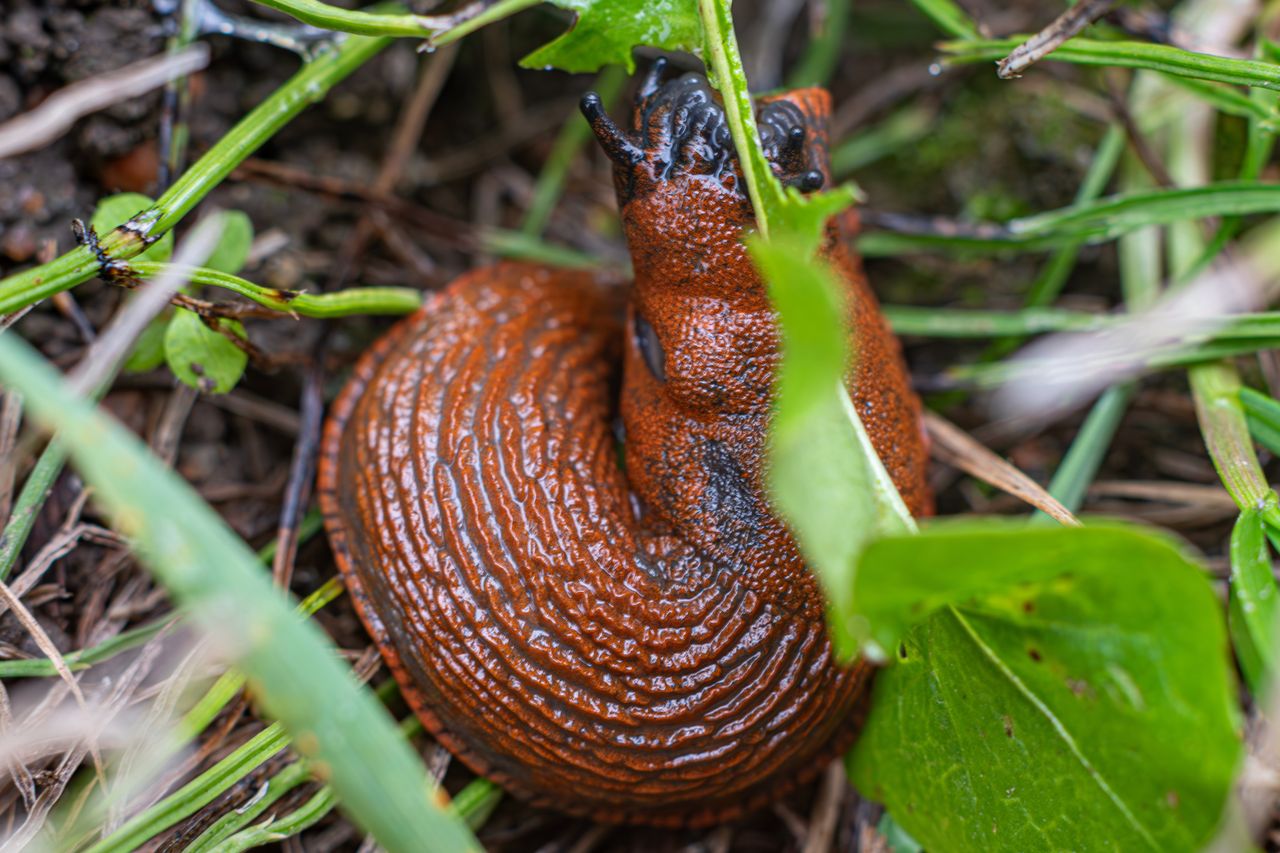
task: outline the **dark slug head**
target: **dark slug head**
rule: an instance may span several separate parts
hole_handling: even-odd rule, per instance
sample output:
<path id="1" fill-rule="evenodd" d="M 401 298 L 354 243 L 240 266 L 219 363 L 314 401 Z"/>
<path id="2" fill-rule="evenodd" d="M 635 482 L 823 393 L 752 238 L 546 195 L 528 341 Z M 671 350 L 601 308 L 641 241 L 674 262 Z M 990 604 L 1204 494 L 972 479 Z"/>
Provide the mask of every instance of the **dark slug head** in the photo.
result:
<path id="1" fill-rule="evenodd" d="M 742 183 L 736 153 L 720 96 L 700 73 L 688 73 L 663 83 L 667 62 L 660 57 L 642 81 L 636 97 L 630 130 L 622 130 L 609 118 L 597 93 L 588 92 L 580 104 L 603 148 L 614 163 L 616 185 L 621 205 L 654 194 L 672 197 L 683 196 L 690 179 L 712 179 L 744 201 L 747 195 Z M 829 107 L 826 91 L 808 88 L 758 100 L 757 122 L 762 146 L 775 175 L 784 183 L 808 191 L 821 187 L 827 178 L 825 126 Z"/>
<path id="2" fill-rule="evenodd" d="M 635 272 L 630 340 L 626 385 L 656 381 L 667 404 L 705 418 L 766 411 L 777 344 L 765 287 L 747 256 L 742 237 L 756 224 L 722 101 L 703 75 L 691 73 L 665 80 L 666 62 L 660 58 L 640 82 L 628 130 L 611 121 L 594 92 L 583 98 L 582 109 L 614 167 L 615 186 Z M 756 101 L 757 126 L 769 166 L 783 183 L 809 192 L 829 181 L 826 127 L 831 99 L 825 90 L 813 88 L 786 92 Z M 629 369 L 632 362 L 645 367 L 645 377 Z"/>

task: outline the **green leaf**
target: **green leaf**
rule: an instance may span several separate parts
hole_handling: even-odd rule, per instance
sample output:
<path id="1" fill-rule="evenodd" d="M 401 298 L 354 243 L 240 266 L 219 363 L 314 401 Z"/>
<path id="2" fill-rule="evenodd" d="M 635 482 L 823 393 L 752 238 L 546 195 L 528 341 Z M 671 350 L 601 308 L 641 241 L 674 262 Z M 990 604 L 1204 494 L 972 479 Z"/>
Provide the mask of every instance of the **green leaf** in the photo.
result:
<path id="1" fill-rule="evenodd" d="M 791 236 L 749 240 L 752 257 L 768 284 L 770 299 L 778 313 L 782 356 L 774 386 L 775 412 L 771 421 L 767 479 L 772 503 L 796 535 L 806 559 L 815 570 L 827 594 L 829 622 L 834 645 L 842 656 L 853 657 L 861 640 L 854 621 L 853 578 L 857 556 L 871 535 L 910 529 L 910 517 L 870 443 L 845 388 L 845 375 L 850 356 L 844 295 L 829 268 L 806 257 L 806 238 Z"/>
<path id="2" fill-rule="evenodd" d="M 701 47 L 701 34 L 695 0 L 548 0 L 553 5 L 575 12 L 575 22 L 566 33 L 522 59 L 520 63 L 525 68 L 557 68 L 570 72 L 593 72 L 608 64 L 621 64 L 632 74 L 636 68 L 632 53 L 634 47 L 644 45 L 666 50 L 696 52 Z"/>
<path id="3" fill-rule="evenodd" d="M 896 663 L 876 679 L 871 715 L 851 758 L 854 778 L 863 794 L 883 801 L 896 818 L 926 849 L 954 851 L 1091 850 L 1196 850 L 1212 837 L 1230 793 L 1241 752 L 1238 715 L 1220 606 L 1203 571 L 1168 539 L 1116 524 L 1058 529 L 992 522 L 934 524 L 915 537 L 883 539 L 870 545 L 858 567 L 856 600 L 880 642 L 894 644 Z"/>
<path id="4" fill-rule="evenodd" d="M 232 210 L 220 212 L 219 217 L 221 229 L 218 241 L 210 255 L 204 263 L 203 267 L 234 275 L 239 272 L 246 262 L 253 242 L 254 230 L 250 217 L 241 211 Z"/>
<path id="5" fill-rule="evenodd" d="M 184 383 L 205 393 L 222 394 L 231 390 L 244 372 L 248 359 L 247 354 L 220 333 L 206 326 L 198 315 L 185 309 L 177 309 L 164 334 L 165 357 L 174 374 Z M 222 325 L 241 338 L 247 339 L 242 323 L 232 320 L 221 320 Z"/>
<path id="6" fill-rule="evenodd" d="M 165 361 L 165 336 L 170 317 L 163 315 L 154 319 L 147 325 L 134 343 L 133 348 L 123 364 L 123 371 L 137 373 L 149 371 L 157 367 Z"/>
<path id="7" fill-rule="evenodd" d="M 25 343 L 11 335 L 0 337 L 0 381 L 24 394 L 28 411 L 46 427 L 56 429 L 71 451 L 77 469 L 112 516 L 115 528 L 130 538 L 143 562 L 199 627 L 220 639 L 219 646 L 249 676 L 255 700 L 287 729 L 296 748 L 332 786 L 347 813 L 388 851 L 422 851 L 425 838 L 438 850 L 478 850 L 478 844 L 459 820 L 440 809 L 422 765 L 373 694 L 358 684 L 329 639 L 313 623 L 297 618 L 287 594 L 274 586 L 249 549 L 185 482 L 164 467 L 135 436 L 68 391 L 61 377 Z"/>
<path id="8" fill-rule="evenodd" d="M 1272 573 L 1271 558 L 1265 535 L 1262 515 L 1256 510 L 1250 509 L 1241 513 L 1233 529 L 1230 550 L 1231 574 L 1229 612 L 1229 626 L 1237 658 L 1250 689 L 1255 697 L 1262 697 L 1275 665 L 1276 622 L 1278 613 L 1276 581 Z"/>
<path id="9" fill-rule="evenodd" d="M 91 218 L 91 225 L 100 237 L 128 221 L 135 215 L 153 206 L 153 199 L 138 193 L 121 193 L 101 198 Z M 174 238 L 172 232 L 166 232 L 161 238 L 136 257 L 137 259 L 160 262 L 168 261 L 173 251 Z"/>

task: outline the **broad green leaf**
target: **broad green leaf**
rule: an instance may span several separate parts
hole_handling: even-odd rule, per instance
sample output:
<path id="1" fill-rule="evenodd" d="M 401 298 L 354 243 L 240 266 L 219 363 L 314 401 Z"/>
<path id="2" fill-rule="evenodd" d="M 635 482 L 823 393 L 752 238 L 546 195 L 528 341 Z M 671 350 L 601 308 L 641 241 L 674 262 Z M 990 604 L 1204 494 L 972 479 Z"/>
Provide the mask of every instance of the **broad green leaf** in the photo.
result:
<path id="1" fill-rule="evenodd" d="M 252 245 L 254 234 L 252 223 L 247 214 L 237 210 L 228 210 L 218 214 L 221 230 L 217 243 L 212 252 L 202 266 L 233 275 L 239 272 L 246 262 Z"/>
<path id="2" fill-rule="evenodd" d="M 575 21 L 566 33 L 522 59 L 520 65 L 530 68 L 557 68 L 570 72 L 593 72 L 608 64 L 621 64 L 631 73 L 635 71 L 632 48 L 643 45 L 667 50 L 696 52 L 701 47 L 701 34 L 695 0 L 547 0 L 552 4 L 575 13 Z"/>
<path id="3" fill-rule="evenodd" d="M 1275 663 L 1274 654 L 1276 640 L 1277 600 L 1277 584 L 1272 572 L 1271 556 L 1264 533 L 1263 519 L 1259 512 L 1251 509 L 1241 513 L 1232 532 L 1230 553 L 1231 569 L 1229 626 L 1237 658 L 1246 681 L 1255 697 L 1262 697 Z"/>
<path id="4" fill-rule="evenodd" d="M 345 811 L 387 851 L 417 853 L 428 838 L 433 849 L 467 851 L 480 849 L 461 821 L 440 809 L 422 764 L 397 731 L 394 721 L 368 690 L 358 684 L 329 639 L 313 623 L 297 618 L 287 594 L 274 586 L 249 549 L 184 481 L 166 469 L 134 435 L 67 390 L 60 376 L 28 346 L 12 335 L 0 336 L 0 381 L 24 394 L 28 411 L 46 427 L 56 429 L 71 451 L 76 467 L 111 515 L 115 525 L 135 546 L 141 559 L 190 618 L 221 641 L 219 645 L 249 676 L 255 700 L 288 730 L 295 748 L 331 784 Z"/>
<path id="5" fill-rule="evenodd" d="M 165 362 L 165 336 L 170 317 L 165 315 L 161 315 L 149 323 L 134 343 L 133 348 L 122 366 L 124 371 L 137 373 L 151 370 Z"/>
<path id="6" fill-rule="evenodd" d="M 134 215 L 151 207 L 154 202 L 148 197 L 138 193 L 121 193 L 105 197 L 100 201 L 91 218 L 91 225 L 100 237 L 105 235 L 118 226 L 130 220 Z M 172 232 L 166 232 L 159 240 L 135 258 L 135 259 L 161 262 L 169 260 L 173 251 L 174 238 Z"/>
<path id="7" fill-rule="evenodd" d="M 879 641 L 893 644 L 895 664 L 877 678 L 870 717 L 852 756 L 852 771 L 863 794 L 881 801 L 926 849 L 953 851 L 1095 850 L 1198 850 L 1215 833 L 1242 751 L 1221 608 L 1203 571 L 1168 539 L 1118 525 L 1052 529 L 993 522 L 934 524 L 915 537 L 882 539 L 869 546 L 858 567 L 857 604 Z"/>
<path id="8" fill-rule="evenodd" d="M 198 315 L 185 309 L 176 309 L 173 317 L 166 328 L 164 339 L 165 358 L 174 374 L 184 383 L 204 393 L 225 394 L 234 387 L 243 373 L 248 361 L 247 354 L 220 333 L 206 326 Z M 242 324 L 233 320 L 221 320 L 224 326 L 240 337 L 247 337 Z"/>

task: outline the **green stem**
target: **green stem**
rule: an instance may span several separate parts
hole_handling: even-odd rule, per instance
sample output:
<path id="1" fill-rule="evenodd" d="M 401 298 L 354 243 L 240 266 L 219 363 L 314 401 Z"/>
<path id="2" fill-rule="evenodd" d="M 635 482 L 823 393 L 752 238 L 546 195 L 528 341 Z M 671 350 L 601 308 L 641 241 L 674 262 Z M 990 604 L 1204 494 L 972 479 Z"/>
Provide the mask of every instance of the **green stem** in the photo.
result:
<path id="1" fill-rule="evenodd" d="M 422 305 L 422 292 L 410 288 L 392 287 L 361 287 L 323 294 L 309 294 L 303 291 L 284 290 L 262 286 L 234 275 L 203 267 L 183 267 L 178 272 L 192 284 L 215 286 L 232 291 L 272 310 L 315 318 L 331 318 L 358 315 L 394 315 L 410 313 Z M 158 276 L 169 270 L 174 269 L 174 265 L 152 262 L 135 262 L 131 266 L 143 279 Z"/>
<path id="2" fill-rule="evenodd" d="M 932 249 L 978 250 L 996 252 L 1013 250 L 1030 251 L 1055 248 L 1079 242 L 1089 244 L 1104 242 L 1150 225 L 1164 225 L 1209 217 L 1280 212 L 1280 186 L 1244 180 L 1169 189 L 1127 191 L 1094 201 L 1018 218 L 1001 224 L 983 223 L 966 233 L 951 234 L 935 230 L 924 233 L 896 232 L 867 232 L 858 239 L 858 247 L 864 256 L 891 256 Z"/>
<path id="3" fill-rule="evenodd" d="M 739 153 L 738 159 L 753 207 L 758 231 L 767 239 L 772 206 L 764 196 L 766 183 L 771 181 L 776 185 L 775 176 L 760 167 L 765 161 L 761 149 L 750 96 L 745 87 L 731 85 L 735 79 L 746 80 L 734 30 L 728 0 L 696 0 L 703 27 L 704 60 L 721 94 L 726 117 L 736 149 Z"/>
<path id="4" fill-rule="evenodd" d="M 983 338 L 1033 335 L 1052 332 L 1103 330 L 1125 319 L 1121 316 L 1053 308 L 1031 308 L 1010 312 L 987 310 L 928 308 L 916 306 L 885 305 L 881 310 L 897 335 L 945 338 Z"/>
<path id="5" fill-rule="evenodd" d="M 418 16 L 411 14 L 392 14 L 343 9 L 313 0 L 252 0 L 254 2 L 287 14 L 301 22 L 324 29 L 367 36 L 384 37 L 405 37 L 426 39 L 433 35 L 434 30 L 424 25 Z"/>
<path id="6" fill-rule="evenodd" d="M 215 848 L 215 853 L 237 853 L 280 841 L 299 834 L 324 818 L 335 806 L 337 802 L 331 788 L 324 786 L 303 805 L 293 812 L 279 819 L 246 829 L 227 840 Z"/>
<path id="7" fill-rule="evenodd" d="M 176 224 L 226 176 L 307 106 L 322 99 L 332 87 L 390 44 L 389 39 L 350 36 L 311 61 L 210 148 L 155 204 L 101 238 L 101 247 L 112 259 L 127 260 L 134 257 Z M 12 312 L 93 278 L 99 271 L 98 259 L 87 246 L 78 246 L 54 260 L 0 281 L 0 314 Z"/>
<path id="8" fill-rule="evenodd" d="M 898 335 L 949 338 L 981 338 L 1011 335 L 1024 336 L 1055 332 L 1102 331 L 1133 322 L 1132 316 L 1124 314 L 1102 314 L 1058 308 L 1029 308 L 1018 311 L 977 310 L 886 305 L 882 311 Z M 1205 341 L 1220 342 L 1257 342 L 1280 341 L 1280 310 L 1222 317 L 1222 325 L 1208 334 L 1200 330 L 1183 342 L 1174 342 L 1171 346 L 1192 347 Z"/>
<path id="9" fill-rule="evenodd" d="M 460 39 L 490 24 L 540 4 L 544 0 L 500 0 L 476 16 L 460 22 L 437 36 L 433 36 L 430 40 L 431 47 L 440 47 Z"/>
<path id="10" fill-rule="evenodd" d="M 311 772 L 307 762 L 299 760 L 290 763 L 268 780 L 264 788 L 256 793 L 251 803 L 225 813 L 184 849 L 183 853 L 207 853 L 238 848 L 229 840 L 231 836 L 245 829 L 265 811 L 288 792 L 310 780 Z"/>

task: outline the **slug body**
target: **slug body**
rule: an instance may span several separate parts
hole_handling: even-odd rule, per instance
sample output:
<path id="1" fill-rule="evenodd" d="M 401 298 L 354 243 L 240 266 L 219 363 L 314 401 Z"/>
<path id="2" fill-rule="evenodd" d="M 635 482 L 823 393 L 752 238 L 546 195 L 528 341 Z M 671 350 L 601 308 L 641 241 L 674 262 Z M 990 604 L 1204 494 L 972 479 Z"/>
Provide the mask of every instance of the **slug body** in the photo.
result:
<path id="1" fill-rule="evenodd" d="M 784 526 L 770 513 L 761 483 L 778 339 L 764 287 L 740 240 L 753 221 L 721 107 L 702 77 L 690 74 L 662 85 L 660 64 L 642 85 L 631 132 L 618 130 L 589 95 L 583 108 L 615 166 L 615 184 L 636 275 L 628 306 L 591 274 L 508 263 L 466 274 L 393 329 L 364 356 L 330 414 L 322 447 L 320 498 L 331 543 L 360 613 L 412 706 L 439 740 L 472 768 L 535 803 L 604 821 L 696 825 L 723 820 L 771 801 L 820 771 L 855 735 L 871 673 L 868 664 L 837 665 L 824 630 L 822 593 Z M 858 361 L 849 388 L 873 442 L 913 513 L 929 511 L 919 413 L 898 352 L 857 264 L 832 229 L 825 252 L 848 285 Z M 781 179 L 810 189 L 826 175 L 826 92 L 804 89 L 761 103 L 760 122 L 767 153 Z M 614 423 L 620 417 L 626 439 L 620 464 Z"/>

